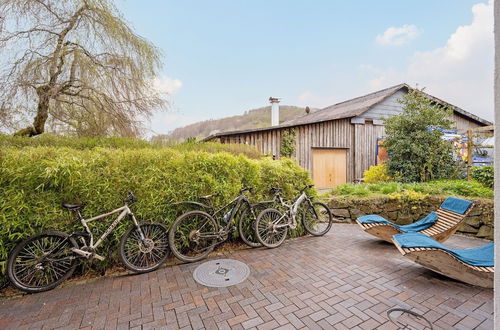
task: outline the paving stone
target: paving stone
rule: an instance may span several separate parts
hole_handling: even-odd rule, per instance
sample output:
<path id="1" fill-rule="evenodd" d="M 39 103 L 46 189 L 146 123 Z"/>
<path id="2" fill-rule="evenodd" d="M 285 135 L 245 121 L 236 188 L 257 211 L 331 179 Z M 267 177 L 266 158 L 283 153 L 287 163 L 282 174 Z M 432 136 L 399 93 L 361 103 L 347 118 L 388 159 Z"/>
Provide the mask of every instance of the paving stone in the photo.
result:
<path id="1" fill-rule="evenodd" d="M 163 267 L 153 273 L 99 279 L 83 282 L 69 283 L 52 291 L 6 299 L 0 297 L 0 329 L 73 329 L 91 326 L 95 329 L 127 329 L 131 328 L 156 329 L 251 329 L 292 329 L 296 328 L 329 329 L 396 329 L 387 319 L 387 310 L 396 307 L 404 307 L 423 314 L 438 328 L 451 329 L 490 329 L 493 325 L 493 291 L 474 287 L 437 275 L 403 258 L 392 245 L 382 242 L 363 232 L 356 225 L 335 224 L 330 233 L 322 237 L 305 237 L 287 240 L 279 249 L 248 249 L 231 252 L 222 257 L 234 258 L 248 264 L 252 271 L 248 279 L 244 282 L 228 288 L 206 288 L 192 280 L 192 272 L 197 264 L 185 264 Z M 484 244 L 482 240 L 454 235 L 446 244 L 455 247 L 472 247 Z"/>

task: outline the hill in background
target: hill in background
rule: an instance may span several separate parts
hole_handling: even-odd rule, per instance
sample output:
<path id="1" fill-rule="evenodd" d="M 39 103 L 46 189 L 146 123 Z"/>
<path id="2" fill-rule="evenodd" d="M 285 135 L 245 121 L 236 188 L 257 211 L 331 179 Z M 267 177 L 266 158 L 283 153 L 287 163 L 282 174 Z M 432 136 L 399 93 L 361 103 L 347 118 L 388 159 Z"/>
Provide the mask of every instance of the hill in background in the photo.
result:
<path id="1" fill-rule="evenodd" d="M 178 128 L 165 135 L 157 135 L 151 139 L 158 141 L 183 141 L 188 138 L 193 137 L 200 139 L 219 132 L 247 129 L 266 127 L 271 126 L 271 106 L 259 108 L 246 111 L 243 115 L 239 115 L 217 119 L 203 121 Z M 293 119 L 306 114 L 304 107 L 280 105 L 280 123 Z"/>

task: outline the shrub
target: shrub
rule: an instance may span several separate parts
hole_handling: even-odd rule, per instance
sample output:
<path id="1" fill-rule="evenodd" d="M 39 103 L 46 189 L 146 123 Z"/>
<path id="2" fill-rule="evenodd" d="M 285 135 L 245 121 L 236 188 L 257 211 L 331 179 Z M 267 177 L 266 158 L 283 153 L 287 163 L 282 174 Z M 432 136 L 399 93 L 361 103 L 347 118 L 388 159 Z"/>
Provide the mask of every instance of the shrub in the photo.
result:
<path id="1" fill-rule="evenodd" d="M 492 166 L 485 166 L 481 167 L 476 167 L 472 168 L 472 172 L 471 174 L 473 178 L 485 186 L 491 188 L 493 188 L 494 184 L 494 167 Z"/>
<path id="2" fill-rule="evenodd" d="M 39 147 L 43 146 L 50 147 L 67 147 L 80 150 L 100 148 L 121 149 L 141 149 L 145 148 L 156 149 L 168 148 L 183 151 L 228 152 L 234 154 L 241 154 L 254 159 L 260 158 L 263 156 L 255 147 L 241 144 L 224 144 L 213 142 L 200 142 L 192 141 L 181 143 L 168 143 L 150 142 L 139 139 L 116 137 L 71 137 L 45 133 L 31 138 L 16 136 L 4 135 L 0 134 L 0 149 L 11 147 L 23 148 L 26 147 Z"/>
<path id="3" fill-rule="evenodd" d="M 423 200 L 429 196 L 428 194 L 423 193 L 410 190 L 404 190 L 400 192 L 395 192 L 388 194 L 389 197 L 395 199 L 405 202 L 410 203 L 415 202 L 419 202 Z"/>
<path id="4" fill-rule="evenodd" d="M 453 157 L 453 151 L 451 143 L 442 139 L 442 130 L 452 128 L 453 122 L 449 119 L 453 112 L 450 108 L 441 106 L 430 99 L 418 89 L 410 89 L 409 93 L 404 96 L 399 102 L 403 105 L 403 113 L 386 119 L 386 133 L 387 137 L 384 142 L 384 146 L 390 154 L 387 164 L 389 174 L 401 182 L 422 182 L 440 179 L 458 178 L 460 171 L 458 164 Z"/>
<path id="5" fill-rule="evenodd" d="M 388 170 L 386 165 L 385 164 L 381 164 L 379 165 L 372 165 L 368 170 L 364 171 L 364 182 L 367 183 L 371 183 L 386 182 L 391 181 L 393 180 L 389 174 L 388 175 Z"/>
<path id="6" fill-rule="evenodd" d="M 139 201 L 130 207 L 140 221 L 164 222 L 169 227 L 179 211 L 171 204 L 183 200 L 196 200 L 197 196 L 212 193 L 220 194 L 213 202 L 219 206 L 231 200 L 243 185 L 250 185 L 257 188 L 251 198 L 257 200 L 262 199 L 272 185 L 282 187 L 286 196 L 290 198 L 297 194 L 299 189 L 310 182 L 308 173 L 290 160 L 273 161 L 267 158 L 254 160 L 241 155 L 233 155 L 225 152 L 213 153 L 190 151 L 181 151 L 170 148 L 111 149 L 107 148 L 77 149 L 62 147 L 25 147 L 21 148 L 1 148 L 0 153 L 0 266 L 4 265 L 8 253 L 17 241 L 49 228 L 65 231 L 81 230 L 81 226 L 68 211 L 61 209 L 61 202 L 87 202 L 82 214 L 87 217 L 121 206 L 128 190 L 133 190 Z M 95 269 L 102 270 L 119 259 L 115 253 L 119 238 L 130 223 L 124 220 L 101 246 L 99 251 L 110 251 L 110 258 L 104 262 L 96 262 Z M 101 234 L 110 222 L 102 220 L 91 223 L 93 229 Z M 301 234 L 296 231 L 293 236 Z"/>
<path id="7" fill-rule="evenodd" d="M 290 129 L 288 130 L 284 130 L 282 133 L 281 138 L 280 151 L 280 155 L 284 157 L 292 157 L 295 153 L 296 148 L 295 144 L 296 134 L 294 129 Z"/>

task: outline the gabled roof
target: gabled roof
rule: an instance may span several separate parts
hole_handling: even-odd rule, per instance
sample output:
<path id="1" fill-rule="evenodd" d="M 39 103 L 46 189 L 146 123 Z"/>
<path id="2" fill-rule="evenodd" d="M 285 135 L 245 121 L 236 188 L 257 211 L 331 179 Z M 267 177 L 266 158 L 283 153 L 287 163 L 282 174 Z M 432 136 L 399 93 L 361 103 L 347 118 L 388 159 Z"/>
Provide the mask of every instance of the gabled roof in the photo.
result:
<path id="1" fill-rule="evenodd" d="M 404 83 L 381 90 L 342 102 L 330 106 L 314 112 L 285 122 L 279 125 L 261 128 L 221 132 L 210 136 L 203 140 L 209 140 L 214 137 L 239 134 L 285 128 L 327 121 L 348 118 L 356 117 L 362 114 L 400 90 L 404 90 L 408 91 L 411 87 Z M 492 123 L 455 106 L 426 93 L 423 93 L 429 98 L 439 104 L 450 107 L 456 113 L 485 126 L 494 125 Z"/>
<path id="2" fill-rule="evenodd" d="M 361 115 L 375 105 L 381 102 L 403 88 L 408 88 L 407 84 L 400 84 L 388 88 L 342 102 L 330 106 L 310 114 L 305 115 L 283 123 L 283 125 L 288 125 L 293 126 L 339 119 L 355 117 Z"/>

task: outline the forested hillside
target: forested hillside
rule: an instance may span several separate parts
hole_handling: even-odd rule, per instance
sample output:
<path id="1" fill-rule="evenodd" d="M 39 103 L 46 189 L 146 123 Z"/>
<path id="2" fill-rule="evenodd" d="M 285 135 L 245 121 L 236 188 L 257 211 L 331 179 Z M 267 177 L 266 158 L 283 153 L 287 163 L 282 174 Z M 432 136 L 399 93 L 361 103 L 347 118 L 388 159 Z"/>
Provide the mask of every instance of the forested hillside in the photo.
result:
<path id="1" fill-rule="evenodd" d="M 264 107 L 247 111 L 242 115 L 204 121 L 199 122 L 175 129 L 168 134 L 155 136 L 153 139 L 158 140 L 182 141 L 190 137 L 203 138 L 217 132 L 256 128 L 270 126 L 271 120 L 271 106 Z M 280 123 L 301 116 L 305 114 L 305 108 L 301 107 L 284 105 L 280 107 Z"/>

